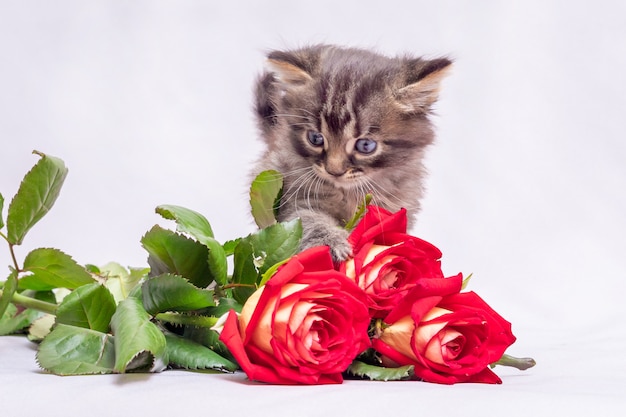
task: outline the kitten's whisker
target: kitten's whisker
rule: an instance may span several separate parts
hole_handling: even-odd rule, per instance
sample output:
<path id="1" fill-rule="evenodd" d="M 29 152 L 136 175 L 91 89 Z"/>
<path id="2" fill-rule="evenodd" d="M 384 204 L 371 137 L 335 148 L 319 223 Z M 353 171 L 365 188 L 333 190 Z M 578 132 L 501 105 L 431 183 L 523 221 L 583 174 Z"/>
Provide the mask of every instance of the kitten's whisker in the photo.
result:
<path id="1" fill-rule="evenodd" d="M 300 208 L 296 201 L 308 198 L 309 192 L 310 187 L 312 182 L 315 177 L 315 173 L 311 170 L 311 171 L 307 173 L 300 177 L 301 179 L 300 183 L 293 195 L 294 197 L 294 205 L 296 208 L 296 212 Z M 310 202 L 308 204 L 310 207 Z"/>
<path id="2" fill-rule="evenodd" d="M 294 114 L 290 114 L 282 113 L 284 114 L 278 113 L 277 114 L 273 114 L 272 117 L 290 117 L 301 118 L 309 120 L 309 116 L 306 116 Z"/>
<path id="3" fill-rule="evenodd" d="M 301 123 L 290 123 L 289 125 L 290 127 L 305 126 L 310 127 L 311 125 L 311 123 L 309 122 L 303 122 Z"/>
<path id="4" fill-rule="evenodd" d="M 300 171 L 306 171 L 298 177 L 284 188 L 288 190 L 282 197 L 279 205 L 279 209 L 284 206 L 288 204 L 292 200 L 297 201 L 297 197 L 303 187 L 305 187 L 312 177 L 315 175 L 311 168 L 297 170 Z M 297 211 L 297 205 L 295 205 L 296 209 Z"/>
<path id="5" fill-rule="evenodd" d="M 373 200 L 377 200 L 379 205 L 392 211 L 396 211 L 400 208 L 404 208 L 408 210 L 415 209 L 419 207 L 415 204 L 410 204 L 405 200 L 400 198 L 393 193 L 390 192 L 376 182 L 376 181 L 369 177 L 365 177 L 364 180 L 373 191 Z"/>
<path id="6" fill-rule="evenodd" d="M 299 175 L 303 172 L 310 171 L 312 170 L 312 167 L 309 166 L 298 168 L 288 171 L 282 173 L 283 177 L 286 177 L 295 175 Z"/>
<path id="7" fill-rule="evenodd" d="M 311 116 L 316 117 L 318 116 L 314 113 L 304 108 L 295 108 L 294 110 L 300 111 L 306 113 Z"/>

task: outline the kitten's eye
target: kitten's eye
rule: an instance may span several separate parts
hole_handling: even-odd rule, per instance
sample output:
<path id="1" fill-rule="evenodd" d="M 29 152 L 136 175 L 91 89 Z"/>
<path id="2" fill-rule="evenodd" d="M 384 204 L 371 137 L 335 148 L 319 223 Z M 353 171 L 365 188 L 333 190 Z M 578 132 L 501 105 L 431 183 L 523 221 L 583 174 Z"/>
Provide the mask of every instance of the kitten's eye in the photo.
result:
<path id="1" fill-rule="evenodd" d="M 361 153 L 364 154 L 370 154 L 376 150 L 377 146 L 377 142 L 369 138 L 361 138 L 356 141 L 355 146 L 356 150 Z"/>
<path id="2" fill-rule="evenodd" d="M 324 137 L 321 133 L 314 131 L 308 131 L 307 134 L 308 141 L 314 146 L 318 147 L 323 145 L 324 143 Z"/>

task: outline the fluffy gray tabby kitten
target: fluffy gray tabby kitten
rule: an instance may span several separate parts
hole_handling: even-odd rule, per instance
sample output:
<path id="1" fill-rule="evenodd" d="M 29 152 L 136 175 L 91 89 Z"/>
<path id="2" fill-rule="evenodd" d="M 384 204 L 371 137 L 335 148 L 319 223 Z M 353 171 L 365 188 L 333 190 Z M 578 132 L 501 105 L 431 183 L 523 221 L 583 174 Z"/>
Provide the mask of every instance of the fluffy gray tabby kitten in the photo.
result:
<path id="1" fill-rule="evenodd" d="M 256 86 L 256 113 L 262 136 L 267 147 L 254 172 L 273 169 L 284 175 L 284 188 L 278 216 L 281 221 L 300 217 L 304 228 L 302 249 L 319 245 L 329 245 L 335 261 L 345 259 L 352 252 L 347 240 L 348 233 L 341 228 L 352 215 L 367 193 L 374 195 L 372 203 L 394 212 L 403 207 L 407 209 L 410 223 L 419 209 L 422 195 L 424 170 L 422 162 L 425 149 L 434 139 L 433 127 L 428 117 L 437 98 L 440 82 L 452 62 L 445 58 L 429 60 L 410 56 L 390 58 L 365 50 L 327 45 L 318 45 L 295 50 L 268 53 L 269 70 L 261 75 Z"/>

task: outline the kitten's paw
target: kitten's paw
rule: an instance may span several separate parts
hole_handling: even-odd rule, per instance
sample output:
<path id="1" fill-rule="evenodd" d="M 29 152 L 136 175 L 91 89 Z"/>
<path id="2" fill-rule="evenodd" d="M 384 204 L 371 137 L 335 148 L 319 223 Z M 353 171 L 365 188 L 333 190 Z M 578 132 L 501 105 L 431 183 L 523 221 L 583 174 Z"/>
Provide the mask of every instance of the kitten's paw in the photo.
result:
<path id="1" fill-rule="evenodd" d="M 352 255 L 352 248 L 348 240 L 349 232 L 344 229 L 336 227 L 332 227 L 330 228 L 318 228 L 306 230 L 301 245 L 301 249 L 305 249 L 318 246 L 329 246 L 332 257 L 334 261 L 344 261 Z"/>
<path id="2" fill-rule="evenodd" d="M 340 242 L 336 242 L 332 245 L 329 245 L 331 254 L 334 261 L 340 262 L 345 260 L 352 256 L 352 246 L 348 243 L 347 238 Z"/>

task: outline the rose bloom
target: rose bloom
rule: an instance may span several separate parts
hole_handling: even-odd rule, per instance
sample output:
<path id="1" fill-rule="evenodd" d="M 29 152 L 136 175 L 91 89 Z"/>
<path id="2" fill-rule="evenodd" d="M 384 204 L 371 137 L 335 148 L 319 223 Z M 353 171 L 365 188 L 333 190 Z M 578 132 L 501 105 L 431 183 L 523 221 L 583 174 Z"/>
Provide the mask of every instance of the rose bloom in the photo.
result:
<path id="1" fill-rule="evenodd" d="M 499 360 L 507 348 L 516 340 L 511 331 L 511 324 L 504 319 L 473 292 L 460 293 L 462 278 L 461 274 L 447 279 L 423 280 L 406 297 L 383 321 L 389 326 L 384 328 L 381 335 L 372 342 L 375 350 L 382 354 L 383 365 L 392 367 L 396 366 L 413 365 L 416 377 L 429 382 L 448 384 L 463 382 L 490 383 L 501 383 L 500 378 L 489 369 L 489 365 Z"/>
<path id="2" fill-rule="evenodd" d="M 424 278 L 443 278 L 440 260 L 442 253 L 438 248 L 423 240 L 406 234 L 407 223 L 406 210 L 402 209 L 394 214 L 377 206 L 369 206 L 367 212 L 350 235 L 349 240 L 353 247 L 353 257 L 340 265 L 339 269 L 356 282 L 358 286 L 364 290 L 368 296 L 371 318 L 384 318 L 414 286 L 417 280 Z"/>
<path id="3" fill-rule="evenodd" d="M 370 344 L 367 332 L 370 322 L 364 292 L 343 274 L 333 269 L 333 263 L 328 247 L 315 247 L 307 250 L 293 257 L 277 271 L 267 283 L 250 296 L 238 317 L 233 310 L 229 313 L 220 337 L 246 374 L 252 380 L 277 384 L 321 384 L 342 382 L 342 374 L 356 356 L 368 348 Z"/>

